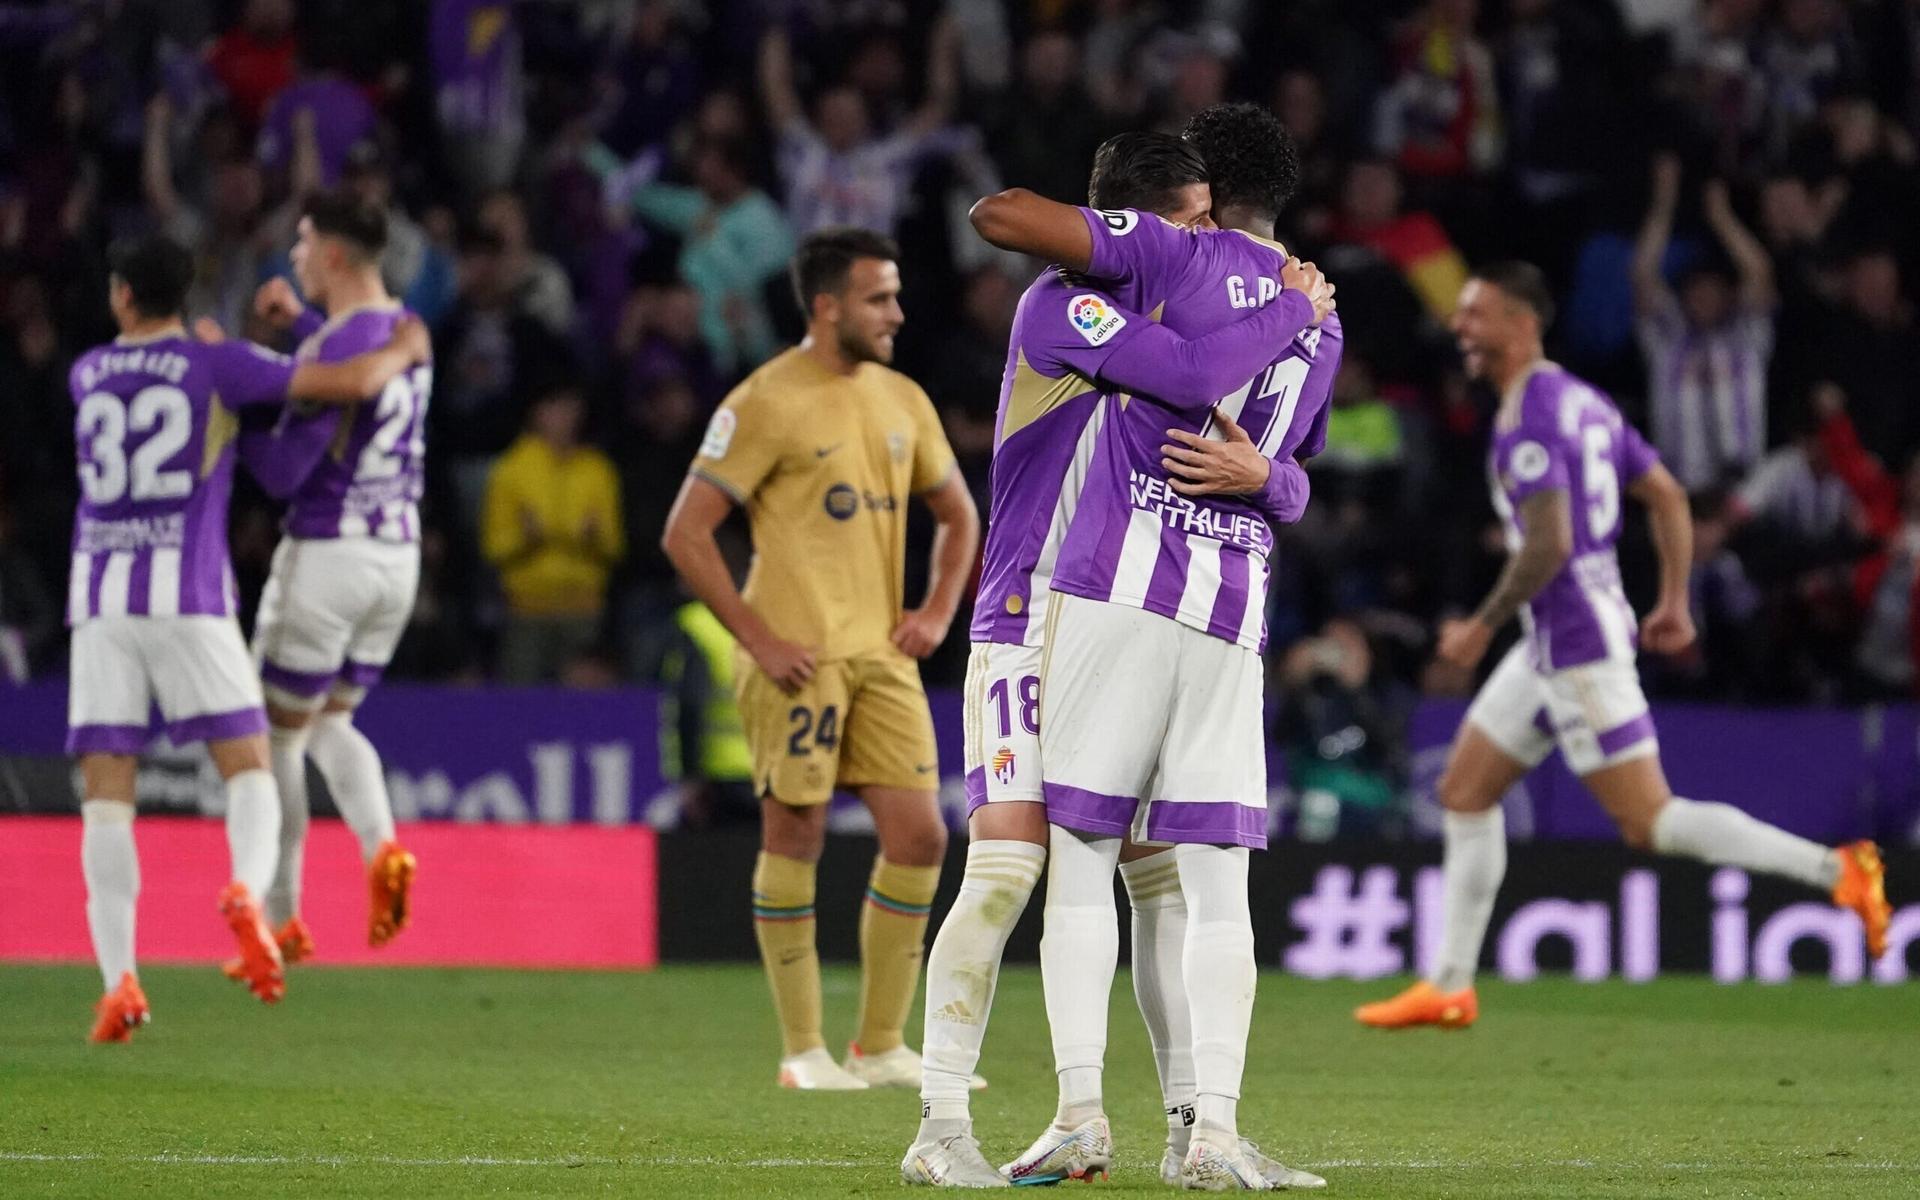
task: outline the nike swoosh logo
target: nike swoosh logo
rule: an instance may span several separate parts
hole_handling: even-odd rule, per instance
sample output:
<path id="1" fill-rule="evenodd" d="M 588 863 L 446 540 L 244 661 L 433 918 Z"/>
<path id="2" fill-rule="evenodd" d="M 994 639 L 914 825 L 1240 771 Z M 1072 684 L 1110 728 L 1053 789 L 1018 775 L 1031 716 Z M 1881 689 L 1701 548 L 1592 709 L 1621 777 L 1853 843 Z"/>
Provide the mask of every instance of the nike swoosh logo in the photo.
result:
<path id="1" fill-rule="evenodd" d="M 936 769 L 934 764 L 925 764 L 921 765 L 916 765 L 915 769 L 917 773 L 924 774 L 932 772 Z"/>
<path id="2" fill-rule="evenodd" d="M 816 458 L 824 458 L 828 456 L 838 449 L 841 444 L 837 444 L 823 448 L 819 448 L 814 451 Z"/>

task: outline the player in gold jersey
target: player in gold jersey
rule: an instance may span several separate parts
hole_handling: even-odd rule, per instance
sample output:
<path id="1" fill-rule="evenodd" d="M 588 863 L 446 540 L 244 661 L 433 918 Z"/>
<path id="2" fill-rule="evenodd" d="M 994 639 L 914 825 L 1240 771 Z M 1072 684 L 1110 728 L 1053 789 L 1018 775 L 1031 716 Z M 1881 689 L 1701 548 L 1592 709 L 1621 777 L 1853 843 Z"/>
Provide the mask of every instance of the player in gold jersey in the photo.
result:
<path id="1" fill-rule="evenodd" d="M 764 829 L 752 900 L 757 936 L 784 1037 L 779 1083 L 808 1090 L 920 1085 L 919 1057 L 901 1038 L 917 983 L 927 920 L 947 839 L 936 803 L 938 770 L 931 719 L 915 660 L 943 642 L 978 547 L 978 518 L 927 393 L 888 364 L 902 319 L 897 251 L 891 239 L 860 229 L 828 229 L 806 238 L 792 265 L 794 288 L 809 321 L 805 341 L 761 366 L 717 410 L 667 523 L 662 547 L 694 592 L 739 641 L 736 693 L 751 752 Z M 814 912 L 815 870 L 824 842 L 827 803 L 836 786 L 855 792 L 873 815 L 880 844 L 859 926 L 863 970 L 858 1031 L 843 1067 L 834 1062 L 823 1041 Z M 931 581 L 923 605 L 906 610 L 903 580 L 908 501 L 916 495 L 928 505 L 936 522 Z M 747 509 L 756 555 L 744 589 L 736 591 L 713 535 L 735 503 Z"/>

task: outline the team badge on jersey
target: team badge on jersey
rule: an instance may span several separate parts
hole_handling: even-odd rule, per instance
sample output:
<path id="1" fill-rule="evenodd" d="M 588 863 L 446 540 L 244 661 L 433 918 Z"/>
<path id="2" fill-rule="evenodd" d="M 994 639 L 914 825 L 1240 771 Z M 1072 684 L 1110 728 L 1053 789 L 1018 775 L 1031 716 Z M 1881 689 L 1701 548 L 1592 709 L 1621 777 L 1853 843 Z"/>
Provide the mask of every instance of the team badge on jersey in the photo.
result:
<path id="1" fill-rule="evenodd" d="M 713 415 L 699 449 L 699 456 L 715 459 L 723 458 L 729 447 L 737 426 L 737 418 L 732 410 L 722 407 Z"/>
<path id="2" fill-rule="evenodd" d="M 992 768 L 995 778 L 1004 785 L 1010 785 L 1016 775 L 1015 755 L 1011 748 L 1003 745 L 995 753 L 992 759 Z"/>
<path id="3" fill-rule="evenodd" d="M 1069 300 L 1069 318 L 1074 327 L 1091 346 L 1100 346 L 1126 324 L 1126 318 L 1099 296 L 1084 293 Z"/>
<path id="4" fill-rule="evenodd" d="M 904 433 L 892 432 L 887 435 L 887 442 L 892 460 L 896 463 L 904 463 L 908 457 L 908 442 L 907 437 Z"/>
<path id="5" fill-rule="evenodd" d="M 1546 474 L 1550 464 L 1548 452 L 1541 444 L 1531 441 L 1522 441 L 1515 446 L 1510 458 L 1510 469 L 1517 480 L 1524 483 L 1536 482 Z"/>

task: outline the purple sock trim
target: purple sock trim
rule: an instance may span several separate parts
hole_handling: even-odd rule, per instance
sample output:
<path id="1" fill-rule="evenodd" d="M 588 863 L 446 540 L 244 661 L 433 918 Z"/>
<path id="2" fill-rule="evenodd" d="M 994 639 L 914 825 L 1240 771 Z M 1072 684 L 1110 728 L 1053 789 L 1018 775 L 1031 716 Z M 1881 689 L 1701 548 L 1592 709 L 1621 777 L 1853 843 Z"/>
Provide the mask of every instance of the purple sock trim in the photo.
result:
<path id="1" fill-rule="evenodd" d="M 1109 836 L 1125 836 L 1130 830 L 1139 802 L 1134 798 L 1108 795 L 1050 781 L 1043 781 L 1043 794 L 1046 804 L 1048 822 L 1081 832 Z"/>

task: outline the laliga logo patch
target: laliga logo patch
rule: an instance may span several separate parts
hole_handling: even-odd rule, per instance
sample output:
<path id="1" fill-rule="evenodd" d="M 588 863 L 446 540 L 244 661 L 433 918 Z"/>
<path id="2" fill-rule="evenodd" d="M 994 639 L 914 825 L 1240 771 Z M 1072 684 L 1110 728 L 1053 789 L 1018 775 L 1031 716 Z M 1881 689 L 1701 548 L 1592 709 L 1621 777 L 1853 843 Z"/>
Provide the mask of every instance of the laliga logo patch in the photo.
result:
<path id="1" fill-rule="evenodd" d="M 732 409 L 720 408 L 712 417 L 699 450 L 700 456 L 715 459 L 723 458 L 729 447 L 737 426 L 737 419 Z"/>
<path id="2" fill-rule="evenodd" d="M 1069 320 L 1089 345 L 1097 347 L 1126 325 L 1126 318 L 1098 295 L 1082 294 L 1071 299 L 1069 303 Z"/>
<path id="3" fill-rule="evenodd" d="M 992 768 L 995 778 L 1003 784 L 1012 784 L 1015 774 L 1015 755 L 1011 748 L 1003 745 L 995 753 L 992 760 Z"/>
<path id="4" fill-rule="evenodd" d="M 1524 440 L 1516 445 L 1511 456 L 1510 465 L 1513 474 L 1520 482 L 1527 483 L 1538 481 L 1546 474 L 1550 464 L 1548 453 L 1540 443 Z"/>

